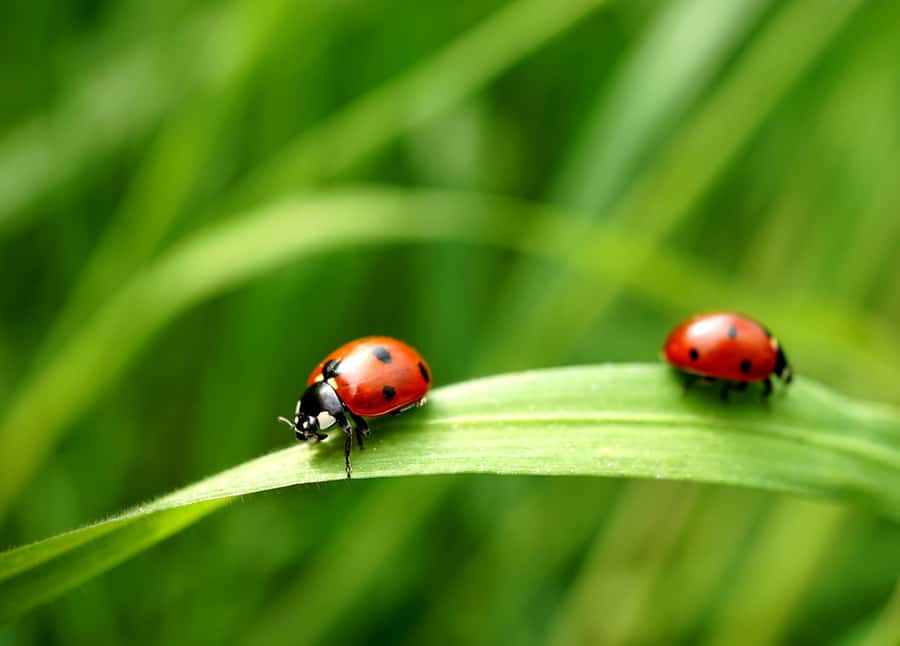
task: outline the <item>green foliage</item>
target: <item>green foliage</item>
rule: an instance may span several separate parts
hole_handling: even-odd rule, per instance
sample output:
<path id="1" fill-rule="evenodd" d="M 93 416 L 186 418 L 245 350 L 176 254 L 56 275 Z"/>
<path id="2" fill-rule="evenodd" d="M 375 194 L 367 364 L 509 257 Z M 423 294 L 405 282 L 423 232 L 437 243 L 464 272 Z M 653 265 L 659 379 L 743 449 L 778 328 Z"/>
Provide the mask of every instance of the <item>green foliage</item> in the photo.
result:
<path id="1" fill-rule="evenodd" d="M 627 2 L 526 0 L 418 4 L 388 0 L 318 3 L 269 0 L 53 3 L 13 3 L 5 14 L 0 117 L 0 521 L 0 583 L 1 643 L 314 643 L 896 644 L 898 632 L 897 413 L 900 366 L 900 194 L 895 177 L 900 154 L 900 94 L 896 80 L 898 5 L 837 0 Z M 430 405 L 412 415 L 379 422 L 371 450 L 355 455 L 357 480 L 342 483 L 338 443 L 297 448 L 274 417 L 291 409 L 311 365 L 339 343 L 370 332 L 404 337 L 429 357 L 438 385 Z M 696 310 L 745 310 L 777 332 L 801 378 L 765 407 L 752 392 L 723 405 L 709 388 L 683 397 L 670 371 L 650 363 L 672 324 Z M 316 485 L 247 495 L 300 481 Z M 472 378 L 547 367 L 485 381 Z"/>
<path id="2" fill-rule="evenodd" d="M 379 424 L 365 454 L 357 453 L 356 478 L 476 473 L 573 476 L 582 475 L 676 479 L 757 487 L 782 492 L 809 494 L 871 506 L 894 518 L 900 518 L 900 414 L 848 401 L 805 381 L 775 397 L 776 401 L 761 403 L 757 391 L 748 396 L 733 396 L 729 405 L 719 401 L 718 391 L 682 394 L 674 373 L 665 367 L 638 364 L 536 371 L 471 381 L 434 391 L 427 409 Z M 341 441 L 288 448 L 248 462 L 106 521 L 0 555 L 0 617 L 10 617 L 93 575 L 197 520 L 230 498 L 276 488 L 343 478 Z"/>

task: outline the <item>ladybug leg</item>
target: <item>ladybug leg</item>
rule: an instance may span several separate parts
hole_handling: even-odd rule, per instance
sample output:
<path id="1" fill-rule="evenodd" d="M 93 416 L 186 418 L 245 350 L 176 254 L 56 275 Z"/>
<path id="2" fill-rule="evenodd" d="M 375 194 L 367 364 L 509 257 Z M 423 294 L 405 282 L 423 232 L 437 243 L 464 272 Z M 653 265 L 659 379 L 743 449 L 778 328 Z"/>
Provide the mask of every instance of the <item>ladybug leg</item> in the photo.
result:
<path id="1" fill-rule="evenodd" d="M 351 479 L 351 474 L 352 468 L 351 466 L 350 455 L 352 447 L 352 434 L 348 432 L 345 439 L 345 445 L 344 449 L 345 455 L 345 468 L 347 476 L 347 479 Z"/>
<path id="2" fill-rule="evenodd" d="M 722 387 L 720 392 L 720 396 L 723 401 L 728 402 L 729 400 L 729 393 L 733 386 L 731 382 L 727 380 L 722 380 Z"/>
<path id="3" fill-rule="evenodd" d="M 682 395 L 686 395 L 691 388 L 698 380 L 698 376 L 690 373 L 683 373 L 684 375 L 682 393 Z"/>
<path id="4" fill-rule="evenodd" d="M 763 391 L 762 396 L 764 400 L 768 398 L 773 392 L 773 387 L 772 383 L 771 378 L 766 378 L 763 382 Z"/>
<path id="5" fill-rule="evenodd" d="M 745 391 L 748 387 L 750 382 L 746 382 L 742 381 L 738 382 L 733 385 L 733 390 L 740 392 L 741 392 Z"/>
<path id="6" fill-rule="evenodd" d="M 361 450 L 364 449 L 364 445 L 363 438 L 370 436 L 370 431 L 367 422 L 361 417 L 351 412 L 349 413 L 355 424 L 356 438 L 358 446 Z"/>
<path id="7" fill-rule="evenodd" d="M 352 446 L 353 430 L 351 425 L 345 414 L 341 412 L 335 415 L 335 419 L 344 431 L 345 433 L 345 443 L 344 447 L 345 461 L 345 468 L 348 480 L 350 479 L 352 470 L 350 457 Z"/>

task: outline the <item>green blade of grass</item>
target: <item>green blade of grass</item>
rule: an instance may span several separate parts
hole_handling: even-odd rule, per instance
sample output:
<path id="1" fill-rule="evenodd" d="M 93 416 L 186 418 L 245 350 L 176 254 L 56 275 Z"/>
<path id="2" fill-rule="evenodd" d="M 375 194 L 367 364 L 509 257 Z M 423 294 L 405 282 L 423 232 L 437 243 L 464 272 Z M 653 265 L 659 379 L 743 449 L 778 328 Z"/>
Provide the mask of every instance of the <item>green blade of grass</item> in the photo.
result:
<path id="1" fill-rule="evenodd" d="M 768 522 L 763 526 L 761 534 L 751 544 L 737 580 L 709 627 L 709 634 L 704 643 L 708 646 L 743 645 L 763 645 L 783 643 L 784 632 L 796 608 L 807 596 L 828 560 L 826 555 L 849 517 L 845 508 L 802 500 L 782 500 L 770 510 Z"/>
<path id="2" fill-rule="evenodd" d="M 44 361 L 61 345 L 67 333 L 78 325 L 113 287 L 132 274 L 151 257 L 180 219 L 202 172 L 208 165 L 225 127 L 241 105 L 242 89 L 253 72 L 257 72 L 269 43 L 275 39 L 274 28 L 285 21 L 287 3 L 282 0 L 267 0 L 255 3 L 255 13 L 241 22 L 242 35 L 238 40 L 244 44 L 232 65 L 222 73 L 218 83 L 211 88 L 202 88 L 179 110 L 167 118 L 144 158 L 122 200 L 88 259 L 80 276 L 68 293 L 64 304 L 35 354 L 36 362 Z M 310 25 L 315 25 L 316 15 L 309 17 Z"/>
<path id="3" fill-rule="evenodd" d="M 0 474 L 0 510 L 1 514 L 72 422 L 84 412 L 154 333 L 187 308 L 294 260 L 309 259 L 323 251 L 362 245 L 382 245 L 450 240 L 512 248 L 523 253 L 543 255 L 568 264 L 588 276 L 625 278 L 643 294 L 670 296 L 677 291 L 665 288 L 667 277 L 684 278 L 677 263 L 667 262 L 663 253 L 654 256 L 655 270 L 647 274 L 632 274 L 618 262 L 623 254 L 641 253 L 640 241 L 628 240 L 599 226 L 591 237 L 559 211 L 521 202 L 465 193 L 392 190 L 372 187 L 343 190 L 317 196 L 286 199 L 210 228 L 184 241 L 126 285 L 11 399 L 0 421 Z M 867 326 L 835 311 L 829 317 L 816 310 L 790 311 L 772 319 L 791 323 L 804 333 L 796 339 L 813 338 L 814 348 L 829 347 L 831 356 L 847 356 L 844 367 L 852 365 L 893 385 L 900 360 L 895 346 Z M 684 298 L 723 296 L 727 288 L 706 290 L 710 280 L 698 272 L 683 283 L 694 288 Z M 515 234 L 525 209 L 544 222 L 527 241 Z M 768 303 L 765 315 L 773 313 L 769 294 L 754 301 Z"/>
<path id="4" fill-rule="evenodd" d="M 712 389 L 698 389 L 685 396 L 670 369 L 660 365 L 624 364 L 535 371 L 471 381 L 434 390 L 428 407 L 403 417 L 379 421 L 368 449 L 355 455 L 356 478 L 467 473 L 622 476 L 723 483 L 823 497 L 835 501 L 859 503 L 900 519 L 900 414 L 885 407 L 855 402 L 804 379 L 765 405 L 754 390 L 723 403 Z M 299 484 L 343 479 L 341 439 L 336 436 L 322 445 L 298 445 L 255 459 L 101 523 L 0 554 L 0 617 L 9 618 L 98 573 L 186 525 L 226 500 L 246 494 Z"/>
<path id="5" fill-rule="evenodd" d="M 290 143 L 276 156 L 245 179 L 235 191 L 234 201 L 241 205 L 306 184 L 338 176 L 404 131 L 408 131 L 436 117 L 486 85 L 512 66 L 604 4 L 605 0 L 573 0 L 563 3 L 552 0 L 517 0 L 500 9 L 430 57 L 418 63 L 402 74 L 354 101 Z"/>
<path id="6" fill-rule="evenodd" d="M 665 8 L 643 34 L 608 86 L 599 88 L 596 105 L 572 142 L 548 195 L 551 202 L 577 208 L 585 220 L 609 210 L 634 178 L 643 171 L 639 160 L 648 157 L 653 146 L 665 141 L 665 133 L 673 127 L 738 47 L 766 7 L 767 1 L 723 3 L 712 0 L 680 0 L 665 4 Z M 483 335 L 480 368 L 489 372 L 527 366 L 510 362 L 525 338 L 535 339 L 560 321 L 555 314 L 560 295 L 572 293 L 572 285 L 566 285 L 567 274 L 559 274 L 544 266 L 522 258 L 499 293 L 497 311 Z M 543 354 L 549 357 L 561 357 L 560 346 Z M 535 304 L 531 295 L 539 291 L 548 295 Z M 572 309 L 585 317 L 589 308 L 579 306 Z M 587 291 L 596 292 L 596 285 L 586 286 Z M 549 345 L 566 342 L 550 340 Z"/>
<path id="7" fill-rule="evenodd" d="M 578 577 L 552 624 L 545 644 L 601 643 L 610 645 L 634 643 L 626 637 L 648 612 L 644 612 L 655 583 L 671 555 L 697 506 L 700 496 L 698 487 L 671 487 L 661 490 L 652 482 L 629 483 L 615 508 L 604 531 L 600 533 L 589 551 Z M 590 611 L 597 607 L 605 608 L 604 617 Z M 643 510 L 636 517 L 634 509 Z"/>
<path id="8" fill-rule="evenodd" d="M 186 91 L 213 88 L 232 72 L 232 66 L 240 64 L 249 34 L 240 27 L 246 19 L 243 2 L 236 1 L 198 10 L 181 19 L 178 27 L 170 31 L 152 31 L 114 56 L 99 57 L 87 63 L 56 106 L 34 117 L 0 139 L 0 236 L 47 211 L 33 208 L 57 187 L 71 183 L 99 160 L 113 153 L 145 133 L 165 114 L 181 101 Z M 122 30 L 121 26 L 113 25 L 112 32 Z"/>
<path id="9" fill-rule="evenodd" d="M 662 643 L 690 633 L 702 622 L 703 616 L 721 594 L 729 566 L 738 561 L 743 552 L 745 541 L 759 517 L 759 510 L 768 498 L 749 491 L 730 488 L 717 488 L 704 496 L 696 512 L 696 517 L 688 529 L 678 558 L 666 569 L 664 582 L 652 601 L 652 611 L 659 620 L 639 626 L 631 636 L 631 643 Z"/>
<path id="10" fill-rule="evenodd" d="M 535 488 L 534 493 L 520 493 L 512 506 L 497 510 L 496 529 L 487 535 L 478 549 L 468 551 L 468 557 L 442 585 L 448 598 L 456 600 L 454 604 L 434 602 L 417 617 L 417 626 L 403 641 L 404 646 L 413 646 L 445 639 L 449 643 L 492 643 L 479 618 L 485 615 L 495 617 L 505 608 L 514 608 L 517 615 L 530 605 L 559 570 L 577 559 L 604 516 L 583 513 L 585 499 L 597 510 L 605 509 L 617 490 L 617 481 L 587 482 L 583 479 L 556 478 L 554 482 Z M 517 641 L 514 635 L 502 633 L 504 624 L 501 618 L 492 628 L 496 642 Z M 499 570 L 494 584 L 486 592 L 484 572 Z M 533 617 L 530 622 L 516 622 L 518 631 L 530 633 L 535 629 Z M 538 551 L 542 558 L 533 558 Z"/>
<path id="11" fill-rule="evenodd" d="M 0 622 L 0 624 L 40 603 L 53 598 L 72 587 L 102 572 L 188 526 L 214 510 L 230 502 L 229 498 L 200 502 L 187 506 L 171 507 L 143 513 L 140 510 L 24 548 L 4 553 L 0 573 Z M 7 581 L 16 572 L 23 573 Z"/>
<path id="12" fill-rule="evenodd" d="M 860 5 L 859 1 L 821 3 L 814 0 L 803 0 L 783 6 L 756 38 L 731 71 L 668 142 L 651 163 L 608 208 L 608 222 L 640 233 L 648 243 L 643 254 L 620 257 L 623 274 L 645 271 L 666 238 L 684 224 L 702 198 L 751 139 L 764 120 L 826 50 Z M 576 293 L 571 290 L 552 292 L 535 303 L 532 289 L 526 289 L 505 300 L 496 326 L 483 341 L 480 366 L 489 370 L 522 368 L 521 347 L 535 347 L 537 358 L 565 356 L 623 292 L 623 282 L 613 282 L 599 289 L 594 285 Z"/>
<path id="13" fill-rule="evenodd" d="M 581 0 L 567 4 L 564 11 L 549 9 L 549 0 L 521 0 L 491 16 L 447 46 L 404 73 L 355 100 L 291 142 L 280 153 L 245 178 L 224 202 L 264 196 L 269 191 L 296 187 L 332 173 L 342 172 L 404 131 L 435 117 L 465 98 L 598 7 L 604 0 Z M 253 20 L 241 20 L 240 54 L 211 90 L 203 93 L 168 125 L 118 217 L 98 247 L 70 300 L 37 356 L 43 357 L 53 351 L 72 322 L 78 320 L 108 285 L 141 263 L 159 244 L 174 222 L 193 182 L 199 161 L 208 155 L 230 110 L 243 79 L 253 71 L 287 8 L 282 0 L 270 0 L 262 5 L 254 4 Z M 315 12 L 304 19 L 314 25 Z"/>
<path id="14" fill-rule="evenodd" d="M 280 635 L 293 634 L 292 641 L 297 646 L 326 643 L 329 631 L 351 613 L 355 604 L 369 606 L 363 595 L 377 587 L 379 596 L 384 595 L 392 574 L 384 568 L 401 549 L 407 549 L 413 535 L 426 530 L 423 526 L 453 489 L 454 478 L 433 478 L 416 487 L 416 495 L 410 500 L 407 489 L 397 486 L 400 482 L 396 481 L 359 500 L 354 513 L 350 514 L 330 547 L 331 553 L 343 555 L 337 564 L 332 558 L 315 558 L 296 576 L 246 629 L 244 636 L 235 642 L 243 646 L 278 642 Z M 329 596 L 329 601 L 312 616 L 304 616 L 301 632 L 294 632 L 298 609 L 309 600 L 309 590 L 321 590 L 334 580 L 354 580 L 355 586 L 338 586 Z M 402 518 L 393 519 L 389 528 L 385 526 L 385 518 L 401 507 L 404 511 Z M 368 536 L 370 540 L 360 541 L 359 536 Z"/>
<path id="15" fill-rule="evenodd" d="M 898 584 L 890 598 L 882 609 L 873 617 L 869 617 L 853 627 L 849 634 L 843 636 L 834 642 L 835 646 L 889 646 L 900 642 L 900 584 Z"/>
<path id="16" fill-rule="evenodd" d="M 609 88 L 601 88 L 596 104 L 563 160 L 551 192 L 552 201 L 578 208 L 588 215 L 603 212 L 634 173 L 639 160 L 697 97 L 737 48 L 769 4 L 769 0 L 752 0 L 748 2 L 723 3 L 712 0 L 679 0 L 666 5 L 618 71 Z"/>

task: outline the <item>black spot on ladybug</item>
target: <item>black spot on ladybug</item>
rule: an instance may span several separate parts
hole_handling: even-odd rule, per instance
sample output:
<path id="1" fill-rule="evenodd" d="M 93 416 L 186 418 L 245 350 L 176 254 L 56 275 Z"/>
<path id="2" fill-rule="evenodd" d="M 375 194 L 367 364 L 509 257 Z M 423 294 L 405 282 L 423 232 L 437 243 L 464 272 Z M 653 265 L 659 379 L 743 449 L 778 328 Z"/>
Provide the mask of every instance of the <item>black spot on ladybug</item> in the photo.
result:
<path id="1" fill-rule="evenodd" d="M 418 367 L 421 375 L 426 383 L 430 383 L 430 376 L 428 371 L 424 364 L 418 361 Z"/>
<path id="2" fill-rule="evenodd" d="M 744 359 L 740 365 L 740 369 L 743 373 L 747 374 L 751 372 L 752 366 L 752 362 L 748 359 Z"/>
<path id="3" fill-rule="evenodd" d="M 395 397 L 396 393 L 394 388 L 388 385 L 385 385 L 382 390 L 385 400 L 390 401 Z"/>
<path id="4" fill-rule="evenodd" d="M 323 378 L 326 380 L 336 377 L 338 373 L 338 368 L 340 364 L 340 360 L 336 359 L 331 359 L 325 363 L 322 370 Z"/>
<path id="5" fill-rule="evenodd" d="M 697 361 L 699 358 L 699 353 L 697 349 L 695 348 L 691 348 L 689 352 L 690 359 L 693 361 Z"/>
<path id="6" fill-rule="evenodd" d="M 728 333 L 728 337 L 731 339 L 736 339 L 738 334 L 737 329 L 735 325 L 731 325 L 729 328 Z"/>
<path id="7" fill-rule="evenodd" d="M 381 345 L 375 346 L 372 350 L 372 354 L 380 361 L 387 364 L 391 363 L 392 357 L 388 350 Z"/>

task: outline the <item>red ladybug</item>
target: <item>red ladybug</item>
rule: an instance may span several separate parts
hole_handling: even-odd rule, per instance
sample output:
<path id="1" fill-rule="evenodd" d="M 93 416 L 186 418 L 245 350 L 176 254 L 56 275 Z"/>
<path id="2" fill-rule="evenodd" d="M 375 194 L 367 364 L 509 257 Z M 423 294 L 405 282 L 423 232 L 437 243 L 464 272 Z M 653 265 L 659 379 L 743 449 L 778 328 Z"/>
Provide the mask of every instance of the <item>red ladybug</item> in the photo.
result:
<path id="1" fill-rule="evenodd" d="M 352 443 L 353 428 L 348 417 L 354 421 L 357 443 L 363 449 L 363 438 L 370 433 L 363 416 L 374 417 L 400 412 L 423 405 L 431 382 L 430 369 L 421 355 L 407 344 L 389 337 L 371 336 L 351 341 L 331 353 L 316 366 L 307 381 L 307 388 L 297 403 L 293 421 L 283 417 L 277 418 L 292 427 L 298 440 L 306 440 L 315 436 L 319 441 L 328 437 L 320 431 L 338 423 L 345 432 L 345 466 L 348 479 L 351 473 L 350 455 Z"/>
<path id="2" fill-rule="evenodd" d="M 744 316 L 728 312 L 715 312 L 694 317 L 678 325 L 670 334 L 665 343 L 663 350 L 665 360 L 688 376 L 687 387 L 698 378 L 724 381 L 722 396 L 726 399 L 730 389 L 744 390 L 750 382 L 763 382 L 763 395 L 768 396 L 772 391 L 771 375 L 775 374 L 787 384 L 792 381 L 792 371 L 785 354 L 777 339 L 762 325 Z"/>

